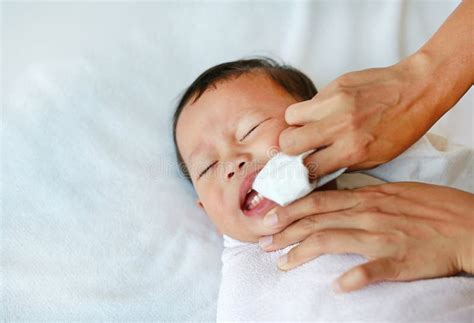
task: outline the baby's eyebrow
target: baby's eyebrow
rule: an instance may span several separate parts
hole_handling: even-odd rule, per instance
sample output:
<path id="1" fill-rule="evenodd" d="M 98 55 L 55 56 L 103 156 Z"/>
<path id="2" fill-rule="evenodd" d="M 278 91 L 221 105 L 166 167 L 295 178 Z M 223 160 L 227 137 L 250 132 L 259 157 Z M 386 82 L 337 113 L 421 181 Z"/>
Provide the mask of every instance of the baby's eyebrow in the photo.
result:
<path id="1" fill-rule="evenodd" d="M 238 125 L 244 120 L 247 118 L 251 117 L 256 115 L 256 114 L 255 110 L 252 110 L 252 108 L 248 108 L 247 110 L 238 117 L 236 122 L 234 124 L 235 127 L 234 131 L 238 130 L 237 129 L 237 125 Z"/>
<path id="2" fill-rule="evenodd" d="M 189 154 L 188 159 L 190 162 L 191 165 L 192 163 L 194 158 L 198 155 L 204 150 L 205 150 L 206 147 L 207 146 L 202 143 L 201 143 Z"/>
<path id="3" fill-rule="evenodd" d="M 190 162 L 191 163 L 192 163 L 194 158 L 195 158 L 195 156 L 199 154 L 199 153 L 202 149 L 201 150 L 199 145 L 197 148 L 196 148 L 189 154 L 188 159 Z"/>

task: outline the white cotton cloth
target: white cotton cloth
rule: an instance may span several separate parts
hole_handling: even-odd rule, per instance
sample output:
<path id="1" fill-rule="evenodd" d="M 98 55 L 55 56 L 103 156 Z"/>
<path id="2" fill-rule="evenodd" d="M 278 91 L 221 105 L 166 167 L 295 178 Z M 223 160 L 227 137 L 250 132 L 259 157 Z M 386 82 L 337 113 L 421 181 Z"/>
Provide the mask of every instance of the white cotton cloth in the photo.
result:
<path id="1" fill-rule="evenodd" d="M 280 251 L 266 253 L 256 244 L 243 243 L 225 236 L 225 249 L 222 256 L 223 265 L 222 278 L 218 302 L 217 321 L 306 321 L 317 322 L 326 321 L 339 322 L 343 321 L 360 322 L 430 322 L 434 321 L 471 322 L 474 315 L 474 278 L 460 276 L 407 282 L 389 282 L 377 283 L 359 291 L 346 294 L 335 294 L 331 288 L 331 283 L 344 272 L 366 260 L 362 257 L 355 255 L 324 255 L 288 272 L 280 271 L 276 266 L 278 257 L 289 251 L 290 247 Z"/>
<path id="2" fill-rule="evenodd" d="M 347 168 L 341 169 L 310 182 L 308 169 L 303 162 L 304 158 L 315 151 L 313 150 L 299 155 L 293 156 L 280 152 L 270 159 L 262 170 L 258 174 L 253 184 L 252 188 L 266 198 L 271 200 L 282 206 L 287 205 L 296 200 L 305 196 L 318 187 L 322 186 L 341 175 Z"/>
<path id="3" fill-rule="evenodd" d="M 386 282 L 374 284 L 362 290 L 346 294 L 335 294 L 331 288 L 331 283 L 344 272 L 366 260 L 359 255 L 323 255 L 288 272 L 277 270 L 277 261 L 280 256 L 289 251 L 292 247 L 269 253 L 262 251 L 258 244 L 246 243 L 224 236 L 224 243 L 222 277 L 218 302 L 217 321 L 342 321 L 361 322 L 372 321 L 376 322 L 441 321 L 471 322 L 474 315 L 474 278 L 461 276 L 423 280 L 412 282 Z M 351 188 L 382 183 L 381 181 L 363 174 L 344 174 L 337 179 L 338 189 Z"/>

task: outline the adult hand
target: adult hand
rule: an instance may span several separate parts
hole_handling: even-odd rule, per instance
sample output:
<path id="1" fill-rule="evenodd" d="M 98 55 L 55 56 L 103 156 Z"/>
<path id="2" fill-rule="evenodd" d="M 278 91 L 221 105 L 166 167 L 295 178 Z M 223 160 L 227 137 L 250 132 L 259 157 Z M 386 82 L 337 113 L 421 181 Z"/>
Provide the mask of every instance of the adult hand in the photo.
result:
<path id="1" fill-rule="evenodd" d="M 310 167 L 310 177 L 315 178 L 344 167 L 352 169 L 370 168 L 391 160 L 417 141 L 436 121 L 456 103 L 473 84 L 474 78 L 472 55 L 474 48 L 471 19 L 474 13 L 474 1 L 464 1 L 447 20 L 435 35 L 417 52 L 393 66 L 348 73 L 338 78 L 320 91 L 313 99 L 291 105 L 286 110 L 285 119 L 291 127 L 281 133 L 279 145 L 282 151 L 289 154 L 298 154 L 312 149 L 326 147 L 308 157 L 305 161 L 307 165 L 318 165 L 318 168 Z"/>
<path id="2" fill-rule="evenodd" d="M 451 275 L 462 271 L 474 273 L 474 194 L 447 187 L 407 182 L 368 186 L 360 189 L 335 191 L 317 191 L 285 207 L 276 208 L 276 213 L 265 215 L 264 224 L 274 229 L 275 234 L 260 238 L 260 244 L 265 251 L 271 251 L 283 248 L 295 243 L 302 242 L 280 258 L 278 265 L 281 270 L 289 270 L 323 254 L 346 253 L 356 253 L 367 257 L 370 261 L 354 268 L 342 275 L 335 283 L 335 289 L 345 292 L 359 289 L 371 283 L 382 280 L 399 281 L 406 281 Z"/>

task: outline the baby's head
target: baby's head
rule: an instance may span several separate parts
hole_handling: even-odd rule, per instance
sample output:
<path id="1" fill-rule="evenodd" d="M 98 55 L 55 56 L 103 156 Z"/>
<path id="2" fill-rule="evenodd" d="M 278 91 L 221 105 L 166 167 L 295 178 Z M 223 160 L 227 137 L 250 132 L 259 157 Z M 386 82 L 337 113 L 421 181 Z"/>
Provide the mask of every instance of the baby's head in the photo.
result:
<path id="1" fill-rule="evenodd" d="M 311 80 L 300 71 L 267 58 L 258 58 L 225 63 L 212 67 L 199 76 L 187 89 L 178 104 L 174 117 L 173 131 L 178 161 L 183 172 L 191 181 L 198 195 L 198 205 L 202 207 L 221 233 L 242 241 L 256 242 L 260 236 L 271 233 L 262 224 L 262 217 L 275 207 L 274 203 L 258 195 L 253 191 L 249 191 L 258 172 L 279 148 L 279 135 L 287 126 L 284 116 L 286 108 L 293 103 L 310 99 L 316 95 L 317 91 Z"/>

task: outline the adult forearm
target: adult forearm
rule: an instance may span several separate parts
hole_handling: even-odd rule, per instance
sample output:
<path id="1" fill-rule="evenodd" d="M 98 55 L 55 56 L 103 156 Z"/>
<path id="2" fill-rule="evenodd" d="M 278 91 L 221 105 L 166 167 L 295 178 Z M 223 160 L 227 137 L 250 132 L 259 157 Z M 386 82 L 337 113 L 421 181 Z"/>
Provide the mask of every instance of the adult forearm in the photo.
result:
<path id="1" fill-rule="evenodd" d="M 352 170 L 371 168 L 390 161 L 406 150 L 430 129 L 464 94 L 472 85 L 474 78 L 473 54 L 474 44 L 473 34 L 474 0 L 462 2 L 428 42 L 414 54 L 391 66 L 347 73 L 334 80 L 319 92 L 313 99 L 290 105 L 286 110 L 285 121 L 292 126 L 280 134 L 279 143 L 281 150 L 288 154 L 296 155 L 312 149 L 326 147 L 304 159 L 306 164 L 319 165 L 309 172 L 313 179 L 341 168 L 347 167 Z"/>
<path id="2" fill-rule="evenodd" d="M 434 123 L 437 120 L 444 114 L 467 92 L 474 82 L 474 67 L 473 63 L 474 43 L 474 1 L 471 0 L 462 2 L 424 46 L 408 59 L 414 60 L 414 64 L 425 65 L 429 70 L 430 76 L 427 80 L 430 84 L 429 89 L 423 99 L 424 105 L 431 110 L 431 118 L 430 123 Z"/>

